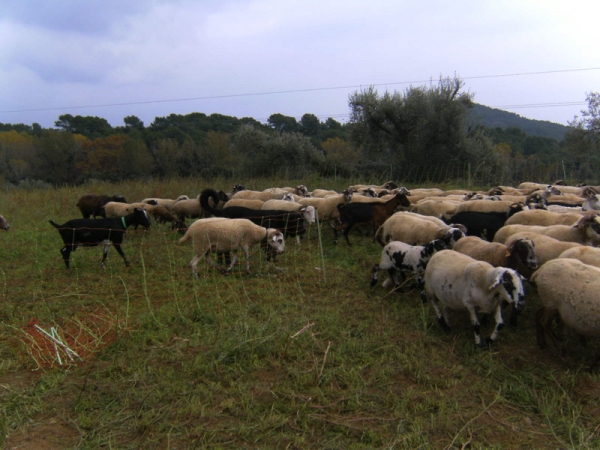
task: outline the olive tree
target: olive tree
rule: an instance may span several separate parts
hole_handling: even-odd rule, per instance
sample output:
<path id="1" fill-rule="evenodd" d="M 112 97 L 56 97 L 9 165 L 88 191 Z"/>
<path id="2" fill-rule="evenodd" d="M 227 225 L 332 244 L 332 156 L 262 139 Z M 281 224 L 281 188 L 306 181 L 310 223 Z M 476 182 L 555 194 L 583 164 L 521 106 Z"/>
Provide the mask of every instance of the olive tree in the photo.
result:
<path id="1" fill-rule="evenodd" d="M 586 98 L 588 105 L 588 109 L 581 111 L 582 116 L 574 118 L 569 124 L 570 127 L 565 136 L 564 145 L 564 150 L 567 162 L 574 164 L 579 169 L 583 169 L 582 176 L 595 177 L 595 173 L 600 169 L 600 93 L 589 93 Z"/>
<path id="2" fill-rule="evenodd" d="M 440 78 L 437 85 L 429 87 L 410 87 L 403 92 L 385 92 L 382 96 L 372 87 L 353 94 L 349 97 L 351 133 L 351 138 L 355 146 L 362 148 L 366 160 L 387 165 L 392 164 L 404 167 L 430 167 L 435 164 L 462 163 L 468 162 L 472 154 L 472 146 L 465 145 L 468 139 L 467 120 L 468 111 L 473 105 L 472 94 L 461 92 L 464 83 L 458 78 Z"/>

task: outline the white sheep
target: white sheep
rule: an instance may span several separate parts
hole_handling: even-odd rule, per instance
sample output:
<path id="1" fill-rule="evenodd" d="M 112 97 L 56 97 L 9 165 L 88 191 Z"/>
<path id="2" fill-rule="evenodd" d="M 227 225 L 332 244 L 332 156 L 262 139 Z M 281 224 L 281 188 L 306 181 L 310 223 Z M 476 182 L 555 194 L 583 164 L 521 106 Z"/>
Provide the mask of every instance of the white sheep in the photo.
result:
<path id="1" fill-rule="evenodd" d="M 353 195 L 351 191 L 345 190 L 341 194 L 337 194 L 332 196 L 320 198 L 314 197 L 301 199 L 297 201 L 304 206 L 313 206 L 316 210 L 320 221 L 331 221 L 339 218 L 339 211 L 337 206 L 340 204 L 344 204 L 349 203 L 352 199 Z"/>
<path id="2" fill-rule="evenodd" d="M 230 199 L 243 199 L 262 200 L 263 202 L 270 199 L 281 199 L 288 193 L 286 190 L 278 188 L 270 188 L 263 191 L 258 191 L 248 190 L 240 191 L 234 194 Z"/>
<path id="3" fill-rule="evenodd" d="M 393 283 L 397 290 L 400 286 L 400 282 L 398 278 L 398 272 L 405 280 L 405 274 L 407 273 L 418 276 L 416 284 L 419 288 L 422 283 L 422 275 L 425 271 L 428 262 L 435 253 L 446 248 L 446 246 L 442 240 L 435 240 L 423 246 L 412 246 L 403 242 L 397 241 L 393 241 L 386 245 L 382 251 L 381 259 L 379 264 L 374 266 L 372 270 L 371 288 L 377 284 L 379 272 L 387 269 L 389 277 L 383 282 L 383 287 L 387 288 Z"/>
<path id="4" fill-rule="evenodd" d="M 203 211 L 200 205 L 199 198 L 201 197 L 199 196 L 193 199 L 184 199 L 177 202 L 172 206 L 173 213 L 177 216 L 180 221 L 185 221 L 186 218 L 199 218 L 203 216 Z"/>
<path id="5" fill-rule="evenodd" d="M 524 291 L 521 277 L 515 270 L 502 267 L 494 267 L 488 263 L 476 260 L 453 250 L 443 250 L 433 255 L 428 264 L 424 276 L 425 288 L 423 297 L 430 300 L 438 318 L 439 323 L 445 330 L 449 331 L 449 310 L 467 310 L 470 316 L 475 336 L 475 344 L 479 347 L 483 347 L 497 340 L 499 330 L 503 324 L 501 308 L 503 300 L 509 303 L 517 310 L 521 309 Z M 480 325 L 477 312 L 485 314 L 493 314 L 496 325 L 487 342 L 483 341 L 480 334 Z"/>
<path id="6" fill-rule="evenodd" d="M 247 219 L 230 219 L 214 218 L 199 219 L 190 225 L 184 236 L 179 240 L 179 244 L 192 240 L 196 254 L 190 263 L 194 274 L 198 279 L 198 272 L 197 265 L 205 255 L 210 265 L 217 266 L 211 256 L 211 252 L 224 253 L 233 251 L 234 255 L 229 266 L 224 270 L 229 273 L 238 258 L 237 253 L 240 249 L 244 251 L 246 262 L 246 272 L 250 272 L 249 252 L 251 247 L 258 244 L 264 247 L 270 247 L 270 251 L 280 255 L 284 250 L 285 246 L 283 234 L 275 229 L 271 228 L 267 229 L 253 223 Z"/>
<path id="7" fill-rule="evenodd" d="M 541 349 L 546 348 L 546 334 L 558 345 L 558 339 L 551 328 L 553 319 L 560 319 L 561 324 L 565 325 L 579 335 L 586 337 L 600 337 L 600 298 L 597 294 L 600 290 L 600 269 L 583 263 L 577 259 L 559 258 L 548 262 L 532 275 L 532 279 L 536 284 L 543 306 L 536 314 L 537 341 Z M 598 360 L 598 353 L 590 366 L 592 369 Z"/>
<path id="8" fill-rule="evenodd" d="M 375 235 L 375 239 L 383 246 L 392 241 L 401 241 L 411 245 L 425 245 L 430 242 L 437 239 L 442 239 L 449 248 L 453 247 L 457 240 L 465 236 L 465 232 L 456 227 L 447 225 L 440 220 L 430 216 L 422 216 L 418 214 L 409 212 L 402 211 L 395 213 L 390 217 L 380 226 Z"/>
<path id="9" fill-rule="evenodd" d="M 561 253 L 569 249 L 582 247 L 582 245 L 577 243 L 560 241 L 551 237 L 532 232 L 520 232 L 514 234 L 507 239 L 506 244 L 508 246 L 512 245 L 515 241 L 522 239 L 527 239 L 533 242 L 538 265 L 540 267 L 548 261 L 559 257 Z"/>
<path id="10" fill-rule="evenodd" d="M 514 269 L 522 275 L 528 278 L 538 267 L 538 260 L 535 251 L 535 244 L 531 239 L 523 238 L 512 240 L 509 245 L 493 242 L 489 242 L 476 236 L 466 236 L 458 241 L 454 246 L 453 250 L 466 255 L 474 259 L 487 262 L 495 267 L 504 267 Z"/>
<path id="11" fill-rule="evenodd" d="M 428 198 L 422 200 L 411 206 L 410 211 L 423 215 L 438 217 L 447 216 L 449 217 L 455 214 L 456 209 L 461 202 L 453 201 L 449 201 L 445 199 L 438 199 Z"/>
<path id="12" fill-rule="evenodd" d="M 572 225 L 583 217 L 581 212 L 558 213 L 546 210 L 534 209 L 536 210 L 526 210 L 517 212 L 506 220 L 505 225 L 515 225 L 513 224 L 528 225 L 546 226 L 555 225 Z"/>
<path id="13" fill-rule="evenodd" d="M 588 265 L 600 268 L 600 248 L 593 247 L 587 246 L 576 246 L 566 250 L 559 254 L 558 258 L 567 258 L 576 259 Z"/>
<path id="14" fill-rule="evenodd" d="M 186 195 L 181 195 L 175 199 L 157 198 L 146 198 L 141 201 L 141 203 L 156 204 L 158 204 L 164 206 L 169 209 L 172 209 L 173 205 L 177 202 L 181 200 L 189 200 L 189 197 Z"/>
<path id="15" fill-rule="evenodd" d="M 470 201 L 466 201 L 457 206 L 455 213 L 466 212 L 468 211 L 473 212 L 501 212 L 508 213 L 516 202 L 504 201 L 476 200 L 472 200 Z"/>
<path id="16" fill-rule="evenodd" d="M 250 199 L 236 198 L 228 201 L 224 204 L 224 208 L 232 207 L 236 206 L 240 206 L 252 209 L 260 210 L 264 204 L 264 201 L 257 199 Z"/>
<path id="17" fill-rule="evenodd" d="M 597 216 L 583 216 L 578 222 L 571 226 L 565 225 L 540 226 L 514 225 L 507 225 L 499 229 L 494 237 L 494 241 L 505 243 L 510 236 L 519 232 L 532 232 L 549 236 L 561 241 L 568 242 L 575 242 L 584 245 L 598 245 L 600 242 L 600 222 Z"/>
<path id="18" fill-rule="evenodd" d="M 113 202 L 109 202 L 104 205 L 104 210 L 107 218 L 120 218 L 132 213 L 135 208 L 139 208 L 144 210 L 148 210 L 151 205 L 150 204 L 141 202 L 128 204 L 129 203 Z"/>

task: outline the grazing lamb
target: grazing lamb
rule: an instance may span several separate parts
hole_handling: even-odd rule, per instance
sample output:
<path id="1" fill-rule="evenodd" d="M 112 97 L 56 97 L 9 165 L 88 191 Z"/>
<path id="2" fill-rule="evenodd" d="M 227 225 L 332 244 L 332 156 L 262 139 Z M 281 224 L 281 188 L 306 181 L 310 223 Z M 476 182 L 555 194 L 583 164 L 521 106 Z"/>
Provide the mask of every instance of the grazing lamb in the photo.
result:
<path id="1" fill-rule="evenodd" d="M 550 336 L 556 345 L 560 342 L 556 335 L 551 328 L 552 322 L 555 318 L 579 335 L 585 337 L 600 337 L 600 299 L 598 295 L 600 288 L 600 269 L 583 263 L 577 259 L 562 258 L 549 261 L 533 274 L 532 279 L 536 284 L 543 306 L 536 314 L 536 327 L 538 344 L 542 349 L 546 348 L 546 335 Z M 592 369 L 598 361 L 600 354 L 596 354 L 589 368 Z"/>
<path id="2" fill-rule="evenodd" d="M 126 203 L 125 197 L 118 195 L 111 196 L 94 194 L 86 194 L 80 197 L 76 205 L 80 210 L 84 218 L 87 219 L 91 216 L 94 218 L 99 217 L 106 217 L 103 209 L 104 205 L 111 201 L 114 202 Z"/>
<path id="3" fill-rule="evenodd" d="M 475 336 L 475 344 L 479 347 L 484 347 L 496 341 L 500 329 L 503 325 L 501 309 L 503 299 L 510 304 L 517 310 L 521 310 L 524 291 L 521 277 L 516 271 L 502 267 L 497 268 L 485 262 L 476 260 L 453 250 L 443 250 L 433 255 L 427 266 L 424 279 L 425 289 L 422 294 L 425 299 L 429 299 L 438 317 L 439 324 L 449 332 L 449 310 L 467 310 L 470 316 Z M 480 333 L 480 324 L 477 313 L 493 314 L 496 322 L 494 330 L 486 341 L 482 340 Z"/>
<path id="4" fill-rule="evenodd" d="M 388 270 L 389 278 L 382 284 L 385 289 L 392 283 L 394 283 L 395 289 L 399 289 L 401 284 L 397 276 L 399 272 L 404 281 L 406 272 L 417 276 L 417 287 L 422 287 L 422 276 L 431 257 L 437 252 L 447 248 L 443 241 L 438 239 L 431 242 L 423 246 L 412 246 L 399 241 L 393 241 L 386 245 L 382 252 L 380 264 L 373 266 L 372 273 L 371 287 L 376 286 L 380 270 Z"/>
<path id="5" fill-rule="evenodd" d="M 59 233 L 65 246 L 60 250 L 67 269 L 70 267 L 70 254 L 80 246 L 95 246 L 104 244 L 103 257 L 101 265 L 104 268 L 107 255 L 111 242 L 125 262 L 126 266 L 130 265 L 126 258 L 121 246 L 126 230 L 130 225 L 141 225 L 147 228 L 150 226 L 150 221 L 144 209 L 136 208 L 133 213 L 121 218 L 87 219 L 77 219 L 69 220 L 61 226 L 49 219 L 49 223 L 59 230 Z"/>
<path id="6" fill-rule="evenodd" d="M 392 241 L 401 241 L 411 245 L 424 245 L 436 239 L 442 239 L 449 248 L 452 248 L 459 239 L 465 236 L 465 232 L 457 227 L 442 224 L 440 220 L 430 216 L 421 216 L 415 213 L 401 211 L 394 214 L 389 218 L 380 226 L 375 235 L 375 239 L 383 246 Z"/>
<path id="7" fill-rule="evenodd" d="M 198 279 L 198 270 L 197 265 L 205 255 L 210 265 L 217 266 L 211 256 L 211 252 L 224 253 L 235 252 L 233 257 L 225 272 L 230 272 L 238 258 L 237 252 L 241 249 L 245 253 L 246 265 L 246 271 L 250 273 L 249 251 L 251 247 L 257 244 L 270 249 L 270 253 L 281 254 L 284 250 L 285 246 L 283 234 L 275 229 L 261 227 L 246 219 L 205 218 L 207 219 L 199 219 L 190 225 L 184 236 L 179 241 L 179 245 L 191 239 L 193 243 L 196 255 L 190 262 L 194 275 Z"/>
<path id="8" fill-rule="evenodd" d="M 402 206 L 409 207 L 410 203 L 405 194 L 398 192 L 394 197 L 383 203 L 358 203 L 338 204 L 337 207 L 339 211 L 340 220 L 340 224 L 334 228 L 334 235 L 335 241 L 337 244 L 338 231 L 343 230 L 344 237 L 349 245 L 351 246 L 348 235 L 352 227 L 356 224 L 362 224 L 367 223 L 372 225 L 377 228 L 381 226 L 394 212 L 398 206 Z"/>
<path id="9" fill-rule="evenodd" d="M 1 215 L 0 216 L 0 229 L 5 231 L 9 231 L 10 227 L 10 226 L 6 219 Z"/>

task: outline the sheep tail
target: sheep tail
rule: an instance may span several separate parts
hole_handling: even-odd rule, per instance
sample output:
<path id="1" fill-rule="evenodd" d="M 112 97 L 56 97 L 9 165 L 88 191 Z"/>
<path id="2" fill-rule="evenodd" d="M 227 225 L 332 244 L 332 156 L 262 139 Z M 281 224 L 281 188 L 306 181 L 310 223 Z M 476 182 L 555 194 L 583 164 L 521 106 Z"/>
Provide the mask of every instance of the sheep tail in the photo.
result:
<path id="1" fill-rule="evenodd" d="M 184 236 L 179 239 L 178 244 L 179 245 L 183 244 L 184 243 L 189 240 L 190 237 L 188 232 Z"/>
<path id="2" fill-rule="evenodd" d="M 212 198 L 216 205 L 218 204 L 220 199 L 216 190 L 208 188 L 208 189 L 203 190 L 200 196 L 200 204 L 203 210 L 215 216 L 220 217 L 222 216 L 221 212 L 215 208 L 214 208 L 209 204 L 208 199 Z"/>

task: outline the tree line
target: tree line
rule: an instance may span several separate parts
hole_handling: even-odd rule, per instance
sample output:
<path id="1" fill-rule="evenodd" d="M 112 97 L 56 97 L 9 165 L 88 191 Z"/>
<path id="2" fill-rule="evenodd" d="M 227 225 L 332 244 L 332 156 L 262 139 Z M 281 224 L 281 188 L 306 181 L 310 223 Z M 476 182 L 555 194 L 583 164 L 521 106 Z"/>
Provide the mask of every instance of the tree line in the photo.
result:
<path id="1" fill-rule="evenodd" d="M 299 179 L 312 175 L 401 180 L 407 183 L 450 182 L 486 185 L 511 184 L 523 180 L 546 181 L 567 176 L 567 166 L 574 177 L 597 184 L 600 166 L 598 114 L 599 94 L 588 94 L 588 110 L 572 121 L 564 140 L 528 135 L 518 127 L 490 128 L 471 119 L 468 112 L 474 106 L 472 94 L 462 92 L 462 79 L 441 77 L 436 86 L 411 87 L 402 92 L 378 92 L 373 87 L 358 91 L 349 96 L 350 118 L 346 124 L 331 118 L 321 122 L 316 115 L 307 113 L 299 120 L 279 113 L 271 115 L 265 124 L 248 117 L 240 119 L 226 115 L 197 113 L 157 117 L 148 127 L 136 116 L 125 116 L 122 126 L 112 127 L 103 117 L 60 115 L 53 128 L 44 129 L 38 124 L 0 124 L 0 179 L 12 184 L 20 184 L 27 180 L 36 180 L 56 186 L 81 184 L 93 179 L 116 181 L 131 179 L 179 177 L 223 177 L 241 180 L 250 177 L 278 176 Z"/>

